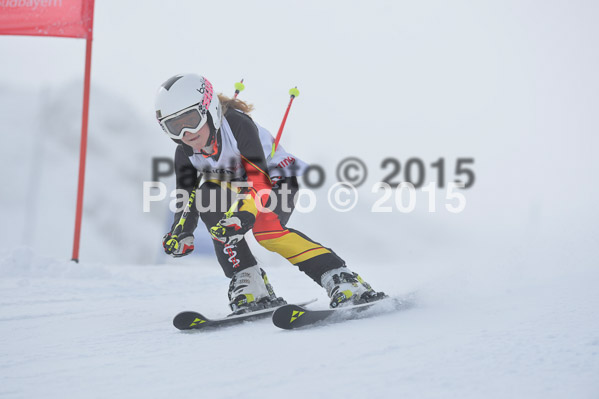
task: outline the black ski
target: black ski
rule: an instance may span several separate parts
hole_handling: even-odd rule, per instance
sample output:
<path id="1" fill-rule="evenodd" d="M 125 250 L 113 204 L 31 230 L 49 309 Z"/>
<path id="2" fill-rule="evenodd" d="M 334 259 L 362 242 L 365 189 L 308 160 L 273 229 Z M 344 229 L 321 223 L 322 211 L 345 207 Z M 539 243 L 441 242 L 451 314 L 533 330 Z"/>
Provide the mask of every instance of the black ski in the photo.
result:
<path id="1" fill-rule="evenodd" d="M 239 324 L 245 322 L 269 317 L 279 306 L 275 306 L 273 307 L 259 310 L 238 315 L 230 315 L 224 318 L 212 319 L 206 317 L 200 313 L 192 311 L 185 311 L 176 315 L 173 320 L 173 325 L 180 330 L 206 330 Z M 300 306 L 304 306 L 316 301 L 316 299 L 311 300 L 306 302 L 300 303 Z"/>
<path id="2" fill-rule="evenodd" d="M 284 329 L 293 329 L 320 324 L 319 322 L 336 322 L 372 316 L 378 314 L 407 309 L 414 306 L 414 294 L 402 297 L 386 297 L 377 301 L 333 309 L 313 310 L 307 309 L 301 305 L 288 304 L 277 308 L 272 315 L 272 319 L 275 326 Z"/>

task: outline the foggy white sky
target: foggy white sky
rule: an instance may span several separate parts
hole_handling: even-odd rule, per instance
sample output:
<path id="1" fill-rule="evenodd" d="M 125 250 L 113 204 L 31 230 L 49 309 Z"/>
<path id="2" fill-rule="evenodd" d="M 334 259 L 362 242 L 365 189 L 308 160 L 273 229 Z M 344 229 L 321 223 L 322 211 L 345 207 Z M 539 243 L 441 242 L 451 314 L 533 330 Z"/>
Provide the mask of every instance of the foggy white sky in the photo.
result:
<path id="1" fill-rule="evenodd" d="M 205 74 L 225 93 L 232 91 L 233 82 L 244 76 L 248 85 L 243 97 L 257 104 L 256 116 L 263 124 L 276 130 L 287 100 L 287 90 L 297 84 L 302 94 L 293 111 L 299 117 L 289 129 L 311 129 L 335 142 L 349 130 L 351 138 L 364 130 L 383 129 L 404 140 L 416 129 L 430 129 L 435 142 L 445 145 L 458 141 L 463 146 L 476 148 L 481 138 L 496 129 L 515 130 L 512 122 L 529 121 L 535 113 L 545 118 L 555 118 L 556 111 L 584 113 L 596 98 L 597 30 L 594 23 L 599 7 L 593 1 L 417 2 L 374 1 L 370 2 L 264 1 L 256 3 L 241 2 L 147 1 L 143 2 L 103 0 L 96 3 L 92 82 L 124 97 L 149 118 L 153 117 L 153 97 L 158 84 L 177 72 L 193 71 Z M 0 83 L 35 88 L 58 85 L 83 75 L 84 41 L 73 39 L 0 36 L 0 50 L 4 58 L 0 66 Z M 541 134 L 530 129 L 526 135 Z"/>
<path id="2" fill-rule="evenodd" d="M 569 133 L 585 138 L 584 120 L 596 99 L 597 31 L 594 22 L 599 7 L 593 1 L 419 2 L 374 1 L 370 2 L 240 2 L 148 1 L 104 1 L 96 2 L 92 82 L 126 98 L 149 119 L 153 118 L 153 96 L 158 85 L 174 73 L 190 71 L 204 73 L 223 93 L 231 92 L 233 83 L 243 76 L 248 86 L 242 97 L 257 104 L 256 118 L 275 131 L 287 101 L 287 90 L 296 84 L 302 93 L 293 110 L 298 119 L 289 125 L 289 138 L 317 136 L 326 146 L 346 137 L 346 149 L 363 149 L 363 142 L 356 142 L 366 132 L 411 146 L 419 156 L 433 145 L 435 154 L 457 142 L 466 152 L 476 149 L 487 139 L 505 142 L 504 137 L 523 136 L 515 131 L 523 127 L 525 136 L 552 139 L 563 132 L 541 132 L 523 123 L 558 117 L 562 112 L 584 126 Z M 35 88 L 54 86 L 83 76 L 84 41 L 73 39 L 0 36 L 0 83 Z M 323 157 L 327 152 L 311 146 Z"/>

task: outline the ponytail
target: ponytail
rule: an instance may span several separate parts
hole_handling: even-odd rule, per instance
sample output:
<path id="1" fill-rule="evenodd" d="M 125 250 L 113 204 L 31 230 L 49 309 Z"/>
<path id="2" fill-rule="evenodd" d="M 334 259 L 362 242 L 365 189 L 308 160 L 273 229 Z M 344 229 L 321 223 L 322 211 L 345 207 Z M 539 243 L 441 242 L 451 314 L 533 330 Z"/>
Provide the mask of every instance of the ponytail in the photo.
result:
<path id="1" fill-rule="evenodd" d="M 225 115 L 228 109 L 235 109 L 241 111 L 246 114 L 248 114 L 254 110 L 254 106 L 236 98 L 230 98 L 222 94 L 218 94 L 218 98 L 221 104 L 222 108 L 222 114 Z"/>

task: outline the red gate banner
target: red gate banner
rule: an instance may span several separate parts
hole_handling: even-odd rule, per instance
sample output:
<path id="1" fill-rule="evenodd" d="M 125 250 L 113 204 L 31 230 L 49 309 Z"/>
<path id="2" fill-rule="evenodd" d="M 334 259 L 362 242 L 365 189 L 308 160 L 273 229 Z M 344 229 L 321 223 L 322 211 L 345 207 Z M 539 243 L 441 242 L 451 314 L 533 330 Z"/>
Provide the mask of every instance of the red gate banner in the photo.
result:
<path id="1" fill-rule="evenodd" d="M 91 38 L 92 34 L 93 6 L 93 0 L 0 0 L 0 35 L 15 35 L 50 36 L 80 38 Z"/>
<path id="2" fill-rule="evenodd" d="M 94 0 L 0 0 L 0 35 L 56 36 L 61 37 L 86 38 L 86 47 L 83 102 L 79 170 L 73 251 L 72 260 L 78 262 L 82 214 L 87 142 L 92 47 Z"/>

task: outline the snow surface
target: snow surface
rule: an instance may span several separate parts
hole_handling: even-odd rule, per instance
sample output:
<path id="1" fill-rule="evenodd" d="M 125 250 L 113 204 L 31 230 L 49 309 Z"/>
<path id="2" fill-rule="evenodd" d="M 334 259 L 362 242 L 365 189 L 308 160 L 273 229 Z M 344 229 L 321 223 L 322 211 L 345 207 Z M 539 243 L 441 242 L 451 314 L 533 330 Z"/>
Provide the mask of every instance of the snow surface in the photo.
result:
<path id="1" fill-rule="evenodd" d="M 63 262 L 42 258 L 23 248 L 0 256 L 0 398 L 65 397 L 90 398 L 121 397 L 158 398 L 194 395 L 210 398 L 348 397 L 459 398 L 596 398 L 599 393 L 598 375 L 599 369 L 599 295 L 596 285 L 599 274 L 595 268 L 578 268 L 543 279 L 541 267 L 465 270 L 449 275 L 440 273 L 434 278 L 413 272 L 397 284 L 385 282 L 385 277 L 396 273 L 397 265 L 378 266 L 362 273 L 393 295 L 417 291 L 417 306 L 411 310 L 297 331 L 279 330 L 267 319 L 215 331 L 183 333 L 171 326 L 172 317 L 181 310 L 199 310 L 209 316 L 222 316 L 228 312 L 224 302 L 227 280 L 214 266 L 203 270 L 190 266 L 108 266 Z M 316 295 L 320 300 L 312 308 L 326 307 L 324 292 L 291 267 L 269 268 L 269 277 L 279 295 L 284 294 L 289 301 L 300 301 Z"/>

